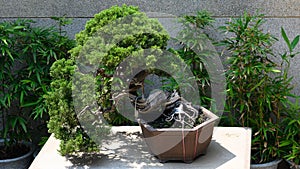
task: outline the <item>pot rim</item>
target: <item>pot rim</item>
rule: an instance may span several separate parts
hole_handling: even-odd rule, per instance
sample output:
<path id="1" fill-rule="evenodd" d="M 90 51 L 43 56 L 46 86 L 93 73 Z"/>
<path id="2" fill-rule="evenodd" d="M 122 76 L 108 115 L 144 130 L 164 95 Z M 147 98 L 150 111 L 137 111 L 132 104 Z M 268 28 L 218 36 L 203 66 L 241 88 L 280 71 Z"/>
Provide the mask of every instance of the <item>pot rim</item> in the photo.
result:
<path id="1" fill-rule="evenodd" d="M 137 119 L 137 120 L 141 126 L 142 125 L 150 131 L 160 131 L 162 132 L 167 131 L 176 132 L 181 131 L 185 131 L 189 132 L 191 131 L 195 131 L 202 127 L 214 122 L 219 119 L 219 117 L 210 111 L 205 108 L 201 106 L 203 112 L 209 119 L 202 123 L 198 125 L 193 128 L 189 129 L 183 128 L 154 128 L 146 122 L 145 121 L 141 119 Z"/>
<path id="2" fill-rule="evenodd" d="M 33 154 L 34 150 L 34 148 L 33 143 L 25 141 L 24 141 L 21 143 L 29 147 L 30 149 L 31 150 L 27 153 L 21 156 L 15 158 L 0 160 L 0 163 L 8 163 L 24 159 L 28 157 Z M 0 143 L 3 143 L 4 141 L 4 139 L 0 139 Z"/>
<path id="3" fill-rule="evenodd" d="M 278 159 L 270 162 L 259 164 L 251 164 L 251 167 L 267 167 L 275 165 L 278 165 L 282 160 L 283 159 Z"/>

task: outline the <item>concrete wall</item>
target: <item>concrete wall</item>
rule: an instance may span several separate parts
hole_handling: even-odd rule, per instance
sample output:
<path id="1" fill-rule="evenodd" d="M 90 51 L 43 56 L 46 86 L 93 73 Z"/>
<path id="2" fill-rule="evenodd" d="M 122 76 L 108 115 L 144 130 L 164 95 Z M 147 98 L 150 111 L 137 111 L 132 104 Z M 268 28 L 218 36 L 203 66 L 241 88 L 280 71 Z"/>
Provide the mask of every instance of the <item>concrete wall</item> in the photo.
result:
<path id="1" fill-rule="evenodd" d="M 64 28 L 67 32 L 69 36 L 73 38 L 75 34 L 84 28 L 85 22 L 95 14 L 114 5 L 121 5 L 123 4 L 139 6 L 142 12 L 153 12 L 148 15 L 157 18 L 161 21 L 161 22 L 171 33 L 171 35 L 176 33 L 172 20 L 174 20 L 174 15 L 178 16 L 183 14 L 194 13 L 199 10 L 205 9 L 211 12 L 217 21 L 216 26 L 221 25 L 231 17 L 240 15 L 245 11 L 254 12 L 258 9 L 260 13 L 264 13 L 267 21 L 265 27 L 265 31 L 269 31 L 278 37 L 281 42 L 276 44 L 275 48 L 280 50 L 284 49 L 283 41 L 280 37 L 280 27 L 282 26 L 286 29 L 288 36 L 293 37 L 300 33 L 300 0 L 253 0 L 249 1 L 241 0 L 72 0 L 21 0 L 1 0 L 0 5 L 0 20 L 9 20 L 17 18 L 26 18 L 36 20 L 38 25 L 50 25 L 56 23 L 49 17 L 56 16 L 65 16 L 73 19 L 73 23 Z M 298 73 L 300 68 L 300 55 L 292 60 L 292 67 L 291 74 L 295 77 L 293 81 L 295 85 L 295 93 L 300 94 L 300 74 Z M 215 31 L 215 37 L 220 38 L 219 33 L 212 29 L 212 35 Z"/>

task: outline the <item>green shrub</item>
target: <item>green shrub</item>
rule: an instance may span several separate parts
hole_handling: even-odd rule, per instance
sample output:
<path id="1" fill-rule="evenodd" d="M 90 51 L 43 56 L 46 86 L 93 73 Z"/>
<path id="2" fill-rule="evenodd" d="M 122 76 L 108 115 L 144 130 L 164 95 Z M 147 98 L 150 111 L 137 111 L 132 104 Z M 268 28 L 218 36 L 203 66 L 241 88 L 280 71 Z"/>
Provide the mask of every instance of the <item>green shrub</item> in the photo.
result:
<path id="1" fill-rule="evenodd" d="M 300 163 L 300 129 L 299 131 L 300 125 L 300 114 L 299 97 L 300 96 L 296 97 L 295 101 L 288 102 L 287 107 L 288 105 L 288 109 L 287 111 L 283 113 L 283 117 L 281 123 L 281 127 L 283 132 L 283 136 L 280 140 L 280 145 L 279 145 L 282 152 L 282 154 L 281 154 L 283 158 L 288 160 L 294 164 L 292 165 L 299 165 Z M 290 59 L 299 54 L 299 52 L 294 52 L 294 51 L 298 44 L 299 43 L 300 35 L 298 35 L 292 40 L 289 39 L 286 34 L 283 28 L 281 28 L 281 32 L 282 36 L 286 43 L 289 51 L 282 54 L 282 59 L 286 61 L 286 66 L 284 70 L 283 71 L 283 76 L 284 80 L 289 78 L 288 74 L 290 66 Z"/>
<path id="2" fill-rule="evenodd" d="M 78 93 L 72 93 L 72 89 L 79 90 L 81 99 L 86 103 L 96 101 L 99 106 L 98 110 L 111 125 L 119 125 L 128 124 L 130 121 L 118 113 L 115 106 L 112 101 L 111 84 L 113 79 L 112 76 L 118 64 L 128 56 L 137 54 L 145 49 L 164 49 L 167 43 L 168 37 L 166 32 L 157 20 L 147 18 L 145 14 L 139 12 L 137 7 L 123 5 L 122 7 L 114 6 L 97 14 L 90 20 L 86 24 L 85 29 L 76 35 L 77 46 L 70 51 L 72 56 L 67 60 L 63 59 L 55 62 L 51 69 L 51 75 L 53 79 L 51 86 L 53 91 L 48 94 L 46 98 L 50 116 L 50 120 L 48 125 L 49 131 L 55 133 L 55 137 L 61 140 L 60 151 L 63 154 L 69 154 L 74 152 L 83 151 L 87 152 L 96 150 L 98 141 L 92 136 L 96 133 L 102 135 L 106 133 L 105 129 L 92 126 L 97 119 L 86 111 L 82 111 L 84 115 L 80 118 L 86 118 L 85 120 L 90 121 L 90 126 L 81 126 L 75 112 L 73 97 Z M 93 77 L 85 76 L 83 66 L 78 67 L 78 64 L 83 65 L 93 65 L 97 62 L 96 69 L 92 71 L 95 76 L 96 92 L 96 97 L 87 97 L 86 94 L 90 88 L 89 84 L 78 84 L 75 78 L 86 78 L 85 80 L 93 80 Z M 138 17 L 129 18 L 129 23 L 124 25 L 122 29 L 112 26 L 105 27 L 114 23 L 118 24 L 120 18 L 129 17 L 132 15 Z M 109 50 L 105 53 L 100 50 L 95 50 L 92 55 L 84 56 L 80 54 L 86 50 L 97 48 L 106 49 L 107 44 L 112 44 L 112 46 L 108 46 Z M 126 33 L 137 30 L 144 31 L 151 33 L 138 33 L 122 39 Z M 87 133 L 94 133 L 88 135 L 84 128 L 88 128 L 94 130 Z M 83 105 L 75 105 L 75 106 L 81 110 Z"/>
<path id="3" fill-rule="evenodd" d="M 227 91 L 226 110 L 228 114 L 224 116 L 223 121 L 226 125 L 233 126 L 252 127 L 252 146 L 251 151 L 252 159 L 252 163 L 263 163 L 268 162 L 280 157 L 279 139 L 282 137 L 281 126 L 282 113 L 288 110 L 287 104 L 292 88 L 290 84 L 291 79 L 287 75 L 288 69 L 279 70 L 280 66 L 273 61 L 276 56 L 273 52 L 273 45 L 277 39 L 269 33 L 264 32 L 261 28 L 264 22 L 262 15 L 252 15 L 245 13 L 244 15 L 227 23 L 227 25 L 221 28 L 231 36 L 225 39 L 222 43 L 230 53 L 228 60 L 228 70 L 226 71 L 227 85 Z M 291 47 L 290 53 L 281 54 L 282 62 L 281 67 L 287 64 L 289 69 L 289 60 L 294 54 Z"/>
<path id="4" fill-rule="evenodd" d="M 300 165 L 300 129 L 299 131 L 300 125 L 300 114 L 299 98 L 297 98 L 295 102 L 296 103 L 289 103 L 290 109 L 286 113 L 282 121 L 283 132 L 284 134 L 280 141 L 280 147 L 282 150 L 282 157 L 285 159 L 290 161 L 296 165 Z"/>
<path id="5" fill-rule="evenodd" d="M 9 143 L 18 143 L 22 140 L 29 139 L 28 132 L 30 128 L 28 120 L 32 118 L 34 119 L 43 117 L 43 114 L 47 114 L 43 96 L 49 90 L 51 78 L 49 74 L 52 63 L 57 60 L 68 56 L 67 51 L 74 46 L 74 42 L 61 34 L 55 27 L 32 27 L 33 21 L 29 20 L 20 20 L 0 23 L 0 89 L 0 112 L 3 122 L 3 129 L 1 132 L 1 136 L 5 139 L 9 138 Z"/>
<path id="6" fill-rule="evenodd" d="M 212 51 L 207 52 L 203 51 L 208 47 L 204 47 L 209 39 L 210 41 L 209 35 L 205 32 L 208 28 L 212 28 L 212 23 L 216 21 L 212 18 L 210 13 L 206 11 L 198 11 L 196 15 L 187 15 L 183 16 L 180 20 L 184 27 L 179 33 L 178 37 L 179 43 L 184 42 L 184 46 L 176 51 L 179 55 L 185 62 L 188 66 L 189 65 L 192 72 L 195 77 L 199 89 L 200 101 L 200 105 L 208 109 L 213 108 L 211 95 L 211 80 L 208 73 L 207 66 L 209 66 L 207 57 L 212 57 Z"/>

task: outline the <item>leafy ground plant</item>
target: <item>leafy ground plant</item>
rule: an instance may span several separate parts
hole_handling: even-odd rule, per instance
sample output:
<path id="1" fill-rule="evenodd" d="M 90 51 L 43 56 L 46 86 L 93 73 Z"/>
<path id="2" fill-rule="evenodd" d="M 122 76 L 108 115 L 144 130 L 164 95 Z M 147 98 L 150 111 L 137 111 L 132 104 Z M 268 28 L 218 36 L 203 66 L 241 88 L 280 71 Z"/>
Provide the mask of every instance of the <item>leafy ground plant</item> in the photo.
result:
<path id="1" fill-rule="evenodd" d="M 282 122 L 281 123 L 283 132 L 283 136 L 280 141 L 280 145 L 279 145 L 282 150 L 282 157 L 290 161 L 294 167 L 299 166 L 300 164 L 300 129 L 299 131 L 300 125 L 300 114 L 299 97 L 294 97 L 295 101 L 289 101 L 287 105 L 289 109 L 283 114 Z M 288 72 L 290 65 L 290 59 L 288 58 L 292 58 L 299 54 L 299 52 L 294 52 L 294 50 L 298 44 L 300 36 L 298 34 L 291 42 L 289 39 L 286 34 L 284 29 L 282 27 L 281 32 L 282 36 L 285 41 L 288 48 L 288 52 L 286 52 L 282 55 L 282 59 L 286 61 L 286 64 L 284 69 L 283 70 L 283 78 L 286 79 L 292 80 L 292 78 L 288 76 Z"/>
<path id="2" fill-rule="evenodd" d="M 300 125 L 300 112 L 299 99 L 300 98 L 296 99 L 295 103 L 291 102 L 289 104 L 290 108 L 289 110 L 283 118 L 282 125 L 284 126 L 283 130 L 284 134 L 280 142 L 280 146 L 283 152 L 282 157 L 290 161 L 295 165 L 300 165 L 300 133 L 299 129 Z"/>
<path id="3" fill-rule="evenodd" d="M 66 37 L 61 35 L 54 27 L 32 27 L 33 21 L 29 20 L 15 20 L 17 21 L 5 22 L 0 23 L 0 89 L 0 112 L 3 124 L 1 132 L 1 137 L 4 138 L 5 145 L 1 152 L 3 153 L 4 158 L 12 157 L 16 155 L 9 153 L 11 149 L 20 148 L 21 141 L 30 140 L 29 131 L 31 129 L 29 120 L 36 119 L 47 113 L 45 108 L 43 94 L 48 92 L 51 79 L 49 75 L 50 67 L 55 60 L 67 57 L 67 52 L 74 44 L 74 42 Z"/>
<path id="4" fill-rule="evenodd" d="M 273 61 L 276 56 L 273 51 L 272 45 L 278 40 L 269 33 L 265 33 L 261 27 L 264 22 L 263 15 L 251 15 L 247 13 L 237 19 L 233 19 L 224 26 L 220 28 L 230 36 L 220 43 L 231 53 L 228 59 L 228 70 L 226 71 L 227 81 L 227 92 L 226 111 L 228 112 L 223 120 L 225 125 L 234 126 L 252 127 L 252 146 L 251 150 L 252 158 L 252 163 L 265 163 L 280 158 L 281 152 L 279 145 L 279 139 L 282 137 L 281 126 L 282 113 L 287 111 L 288 96 L 292 96 L 291 92 L 292 88 L 290 84 L 291 79 L 287 75 L 288 67 L 282 71 L 279 70 L 280 66 Z M 282 65 L 289 64 L 289 60 L 293 55 L 293 50 L 296 44 L 298 38 L 291 43 L 288 41 L 290 51 L 281 55 L 283 60 Z M 287 41 L 284 30 L 282 33 L 284 40 Z"/>

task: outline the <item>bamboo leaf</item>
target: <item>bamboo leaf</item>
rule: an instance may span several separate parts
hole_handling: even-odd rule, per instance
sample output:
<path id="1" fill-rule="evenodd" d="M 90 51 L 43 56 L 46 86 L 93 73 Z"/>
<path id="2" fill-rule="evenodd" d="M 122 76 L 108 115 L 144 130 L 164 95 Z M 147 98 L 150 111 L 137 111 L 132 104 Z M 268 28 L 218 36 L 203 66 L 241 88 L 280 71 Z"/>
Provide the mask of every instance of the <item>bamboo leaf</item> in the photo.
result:
<path id="1" fill-rule="evenodd" d="M 282 141 L 279 146 L 282 147 L 287 146 L 291 144 L 289 141 Z"/>
<path id="2" fill-rule="evenodd" d="M 13 129 L 14 129 L 17 123 L 17 119 L 18 121 L 17 117 L 11 117 L 11 125 Z"/>
<path id="3" fill-rule="evenodd" d="M 259 83 L 254 86 L 250 91 L 251 92 L 257 88 L 258 86 L 262 86 L 261 85 L 264 81 L 266 79 L 262 79 Z"/>
<path id="4" fill-rule="evenodd" d="M 297 45 L 299 41 L 299 35 L 295 37 L 291 44 L 291 49 L 294 49 Z"/>
<path id="5" fill-rule="evenodd" d="M 10 51 L 8 50 L 10 49 L 6 49 L 5 51 L 8 55 L 13 62 L 14 60 L 14 59 Z"/>
<path id="6" fill-rule="evenodd" d="M 18 29 L 22 29 L 26 27 L 23 26 L 15 26 L 14 28 L 15 30 Z"/>
<path id="7" fill-rule="evenodd" d="M 37 71 L 36 73 L 36 76 L 39 83 L 40 84 L 42 84 L 41 80 L 40 75 Z"/>
<path id="8" fill-rule="evenodd" d="M 284 29 L 283 28 L 282 26 L 281 28 L 281 34 L 288 47 L 290 51 L 292 50 L 290 42 L 288 38 Z"/>
<path id="9" fill-rule="evenodd" d="M 26 121 L 24 118 L 20 117 L 19 119 L 19 123 L 21 126 L 24 132 L 27 132 Z"/>
<path id="10" fill-rule="evenodd" d="M 282 72 L 281 71 L 277 69 L 271 69 L 271 72 L 278 73 Z"/>
<path id="11" fill-rule="evenodd" d="M 22 107 L 30 107 L 38 104 L 40 102 L 36 101 L 38 102 L 33 102 L 27 103 L 22 105 Z"/>
<path id="12" fill-rule="evenodd" d="M 24 99 L 24 91 L 21 91 L 20 98 L 20 102 L 22 106 Z"/>

